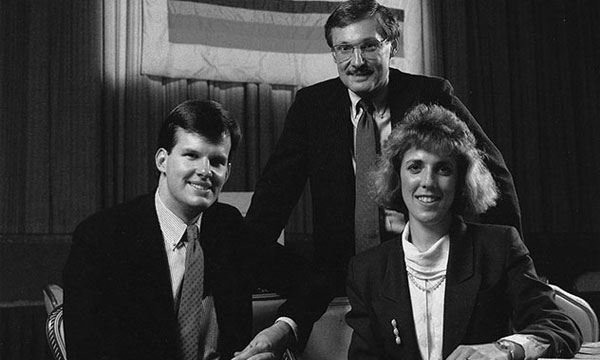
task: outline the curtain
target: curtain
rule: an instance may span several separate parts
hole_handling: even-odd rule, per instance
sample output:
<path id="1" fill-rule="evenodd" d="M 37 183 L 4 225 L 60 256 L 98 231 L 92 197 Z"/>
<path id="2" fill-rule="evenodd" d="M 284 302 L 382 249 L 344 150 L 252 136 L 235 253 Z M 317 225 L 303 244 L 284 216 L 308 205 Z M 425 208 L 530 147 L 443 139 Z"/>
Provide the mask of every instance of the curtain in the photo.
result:
<path id="1" fill-rule="evenodd" d="M 600 233 L 600 188 L 594 185 L 600 174 L 600 124 L 598 120 L 600 109 L 600 38 L 596 20 L 600 14 L 600 2 L 588 0 L 565 1 L 501 0 L 462 1 L 443 2 L 441 19 L 445 74 L 455 86 L 458 94 L 465 101 L 487 133 L 501 150 L 514 176 L 523 213 L 524 233 Z"/>
<path id="2" fill-rule="evenodd" d="M 592 0 L 556 0 L 546 1 L 524 0 L 457 0 L 441 3 L 437 10 L 444 75 L 451 80 L 460 98 L 466 103 L 486 132 L 502 152 L 513 175 L 521 206 L 525 241 L 534 257 L 538 271 L 568 289 L 576 276 L 586 271 L 597 271 L 600 254 L 600 188 L 596 185 L 600 175 L 600 38 L 597 22 L 600 14 L 600 3 Z"/>
<path id="3" fill-rule="evenodd" d="M 4 29 L 0 45 L 3 49 L 0 92 L 2 98 L 0 147 L 3 151 L 2 164 L 6 172 L 0 179 L 0 190 L 5 200 L 0 207 L 0 233 L 69 234 L 76 224 L 91 213 L 153 190 L 156 185 L 156 174 L 153 160 L 156 134 L 163 119 L 175 105 L 188 98 L 212 99 L 221 102 L 241 124 L 244 137 L 233 166 L 233 171 L 225 191 L 252 191 L 259 174 L 276 142 L 297 87 L 293 86 L 161 78 L 141 76 L 142 36 L 142 1 L 48 2 L 41 0 L 12 0 L 2 3 Z M 425 31 L 418 23 L 428 14 L 423 4 L 407 1 L 405 6 L 411 19 L 411 38 Z M 306 212 L 310 199 L 303 199 L 290 224 L 292 232 L 310 232 L 310 215 Z M 431 60 L 423 56 L 416 56 L 407 68 L 429 69 Z M 422 41 L 407 41 L 412 50 L 424 46 Z"/>
<path id="4" fill-rule="evenodd" d="M 46 341 L 45 329 L 46 311 L 43 304 L 34 305 L 20 304 L 6 306 L 0 305 L 0 358 L 4 360 L 51 360 L 53 359 Z"/>

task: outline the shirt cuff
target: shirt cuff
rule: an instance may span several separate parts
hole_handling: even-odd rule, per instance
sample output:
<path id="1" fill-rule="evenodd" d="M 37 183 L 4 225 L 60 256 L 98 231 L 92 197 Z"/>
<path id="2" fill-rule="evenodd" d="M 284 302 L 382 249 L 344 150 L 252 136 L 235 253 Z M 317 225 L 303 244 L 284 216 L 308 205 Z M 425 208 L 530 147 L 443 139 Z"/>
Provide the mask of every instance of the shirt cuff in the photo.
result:
<path id="1" fill-rule="evenodd" d="M 281 321 L 287 323 L 292 329 L 296 342 L 298 342 L 298 326 L 295 321 L 288 317 L 278 317 L 275 322 Z"/>
<path id="2" fill-rule="evenodd" d="M 501 338 L 504 340 L 511 341 L 518 344 L 522 346 L 524 350 L 525 360 L 537 359 L 543 356 L 543 355 L 549 347 L 548 342 L 542 338 L 534 335 L 520 334 L 514 334 L 509 336 Z"/>

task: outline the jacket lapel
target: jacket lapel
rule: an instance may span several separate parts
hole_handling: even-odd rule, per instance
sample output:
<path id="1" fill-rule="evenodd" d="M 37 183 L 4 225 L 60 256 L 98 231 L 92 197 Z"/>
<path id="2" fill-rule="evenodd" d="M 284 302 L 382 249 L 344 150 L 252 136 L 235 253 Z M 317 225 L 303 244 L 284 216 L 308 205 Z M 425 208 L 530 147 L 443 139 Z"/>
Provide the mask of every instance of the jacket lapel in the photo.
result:
<path id="1" fill-rule="evenodd" d="M 466 226 L 461 218 L 456 218 L 450 233 L 450 249 L 445 292 L 443 358 L 447 357 L 464 339 L 476 301 L 477 294 L 481 283 L 481 274 L 475 270 L 475 248 L 473 240 L 466 231 Z"/>
<path id="2" fill-rule="evenodd" d="M 132 225 L 130 237 L 133 245 L 132 248 L 137 254 L 132 254 L 131 258 L 137 259 L 137 264 L 138 268 L 136 273 L 140 278 L 140 283 L 145 284 L 141 288 L 148 292 L 145 295 L 154 310 L 154 315 L 148 314 L 160 318 L 161 323 L 165 324 L 175 319 L 174 315 L 174 311 L 170 312 L 165 311 L 166 308 L 174 310 L 174 304 L 172 292 L 170 272 L 167 258 L 165 253 L 164 242 L 160 228 L 154 204 L 154 196 L 147 196 L 139 206 L 139 212 L 132 213 L 132 218 L 130 222 Z"/>
<path id="3" fill-rule="evenodd" d="M 412 308 L 409 290 L 405 263 L 401 240 L 401 236 L 398 236 L 392 240 L 394 243 L 393 250 L 389 252 L 387 260 L 387 267 L 382 288 L 384 301 L 388 302 L 387 306 L 391 315 L 389 319 L 385 319 L 389 324 L 393 318 L 396 320 L 401 342 L 398 346 L 402 358 L 419 358 L 419 353 L 412 312 Z M 393 329 L 390 323 L 389 333 L 393 337 Z"/>
<path id="4" fill-rule="evenodd" d="M 328 105 L 323 108 L 324 119 L 320 122 L 326 127 L 325 132 L 328 141 L 323 142 L 329 146 L 336 143 L 343 150 L 339 152 L 342 158 L 338 159 L 340 164 L 349 164 L 353 174 L 351 158 L 352 160 L 354 143 L 353 138 L 353 127 L 350 118 L 350 110 L 351 104 L 347 88 L 341 82 L 338 77 L 330 93 L 325 95 L 328 99 L 322 103 Z M 338 152 L 331 152 L 334 154 Z"/>

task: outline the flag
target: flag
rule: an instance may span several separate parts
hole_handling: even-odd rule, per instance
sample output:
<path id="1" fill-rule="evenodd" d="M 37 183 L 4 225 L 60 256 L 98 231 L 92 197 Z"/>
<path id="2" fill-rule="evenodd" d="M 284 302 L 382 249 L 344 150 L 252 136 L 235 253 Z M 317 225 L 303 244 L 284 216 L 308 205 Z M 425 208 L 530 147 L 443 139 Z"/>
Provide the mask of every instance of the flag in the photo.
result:
<path id="1" fill-rule="evenodd" d="M 277 0 L 193 0 L 183 1 L 161 0 L 143 0 L 143 28 L 142 73 L 162 77 L 294 85 L 306 85 L 337 76 L 336 67 L 324 36 L 324 25 L 328 17 L 341 0 L 325 1 Z M 388 0 L 379 2 L 390 8 L 400 20 L 404 21 L 404 11 L 398 7 L 400 1 Z M 401 43 L 400 49 L 395 60 L 401 61 L 403 48 Z"/>

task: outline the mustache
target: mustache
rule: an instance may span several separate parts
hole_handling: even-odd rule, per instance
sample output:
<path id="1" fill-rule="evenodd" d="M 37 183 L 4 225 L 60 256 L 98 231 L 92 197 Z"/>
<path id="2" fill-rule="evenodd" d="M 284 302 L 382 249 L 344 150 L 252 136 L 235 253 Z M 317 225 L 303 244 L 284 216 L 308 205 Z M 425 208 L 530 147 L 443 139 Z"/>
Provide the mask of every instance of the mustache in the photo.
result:
<path id="1" fill-rule="evenodd" d="M 373 73 L 373 69 L 371 69 L 368 65 L 364 64 L 362 65 L 357 67 L 353 66 L 348 69 L 347 74 L 352 75 L 369 75 L 369 74 Z"/>

